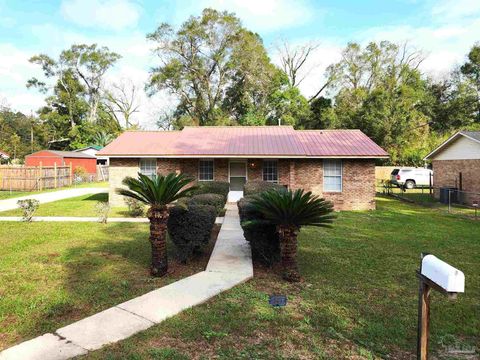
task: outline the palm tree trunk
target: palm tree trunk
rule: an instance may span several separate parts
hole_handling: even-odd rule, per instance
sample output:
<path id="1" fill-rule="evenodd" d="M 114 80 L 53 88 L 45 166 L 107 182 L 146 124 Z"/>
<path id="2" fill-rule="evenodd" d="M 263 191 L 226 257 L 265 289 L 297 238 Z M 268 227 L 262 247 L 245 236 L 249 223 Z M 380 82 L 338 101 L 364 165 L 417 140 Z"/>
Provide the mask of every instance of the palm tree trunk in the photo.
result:
<path id="1" fill-rule="evenodd" d="M 280 243 L 281 261 L 283 269 L 283 276 L 286 281 L 296 282 L 300 281 L 300 277 L 296 258 L 297 250 L 297 240 L 298 228 L 291 226 L 279 226 L 278 231 L 280 239 Z"/>
<path id="2" fill-rule="evenodd" d="M 156 207 L 152 206 L 147 212 L 147 216 L 150 221 L 150 239 L 152 255 L 151 262 L 151 275 L 158 277 L 166 275 L 168 270 L 166 237 L 167 233 L 167 223 L 169 214 L 166 207 Z"/>

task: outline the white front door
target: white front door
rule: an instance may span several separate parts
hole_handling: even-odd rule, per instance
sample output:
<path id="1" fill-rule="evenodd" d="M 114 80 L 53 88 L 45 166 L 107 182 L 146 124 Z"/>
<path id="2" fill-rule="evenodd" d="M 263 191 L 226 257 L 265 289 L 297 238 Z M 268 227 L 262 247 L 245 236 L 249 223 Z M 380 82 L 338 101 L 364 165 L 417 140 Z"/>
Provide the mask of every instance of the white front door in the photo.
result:
<path id="1" fill-rule="evenodd" d="M 228 196 L 228 202 L 236 202 L 243 197 L 243 186 L 247 180 L 247 165 L 246 161 L 233 160 L 229 162 L 229 176 L 230 190 Z"/>

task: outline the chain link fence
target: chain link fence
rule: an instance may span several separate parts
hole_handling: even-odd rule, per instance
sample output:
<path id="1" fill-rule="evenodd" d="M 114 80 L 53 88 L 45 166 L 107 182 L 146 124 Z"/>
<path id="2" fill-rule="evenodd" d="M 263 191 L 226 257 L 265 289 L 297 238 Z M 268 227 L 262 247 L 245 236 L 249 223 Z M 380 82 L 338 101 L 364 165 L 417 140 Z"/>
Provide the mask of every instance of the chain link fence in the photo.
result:
<path id="1" fill-rule="evenodd" d="M 480 220 L 480 193 L 476 192 L 470 192 L 461 190 L 454 188 L 429 186 L 410 189 L 396 186 L 387 181 L 377 181 L 377 193 L 394 197 L 409 202 L 418 204 L 423 206 L 437 209 L 448 213 L 461 215 Z"/>

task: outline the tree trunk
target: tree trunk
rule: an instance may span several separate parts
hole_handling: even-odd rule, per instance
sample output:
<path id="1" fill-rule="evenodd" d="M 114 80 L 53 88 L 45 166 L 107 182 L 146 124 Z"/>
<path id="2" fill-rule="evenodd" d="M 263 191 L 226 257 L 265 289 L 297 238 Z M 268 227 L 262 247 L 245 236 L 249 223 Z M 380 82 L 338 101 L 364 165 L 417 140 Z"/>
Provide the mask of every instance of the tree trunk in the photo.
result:
<path id="1" fill-rule="evenodd" d="M 292 282 L 296 282 L 300 281 L 300 277 L 296 258 L 297 250 L 297 235 L 299 229 L 293 226 L 279 226 L 278 229 L 280 240 L 281 261 L 283 269 L 283 276 L 285 280 Z"/>
<path id="2" fill-rule="evenodd" d="M 167 223 L 169 214 L 166 207 L 156 207 L 152 206 L 147 212 L 147 216 L 150 221 L 150 239 L 152 255 L 151 262 L 151 275 L 158 277 L 166 275 L 168 270 L 166 237 L 167 233 Z"/>

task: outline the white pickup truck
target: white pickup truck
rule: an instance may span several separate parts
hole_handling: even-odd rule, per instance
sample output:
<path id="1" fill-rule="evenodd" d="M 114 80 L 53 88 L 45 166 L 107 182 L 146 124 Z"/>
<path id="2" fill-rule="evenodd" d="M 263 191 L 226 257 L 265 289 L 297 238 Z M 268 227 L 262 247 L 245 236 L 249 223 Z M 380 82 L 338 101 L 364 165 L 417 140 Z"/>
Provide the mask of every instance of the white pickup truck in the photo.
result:
<path id="1" fill-rule="evenodd" d="M 429 169 L 421 168 L 397 168 L 392 171 L 391 176 L 391 180 L 392 184 L 408 189 L 412 189 L 416 187 L 428 187 L 432 184 L 433 178 L 433 171 Z"/>

